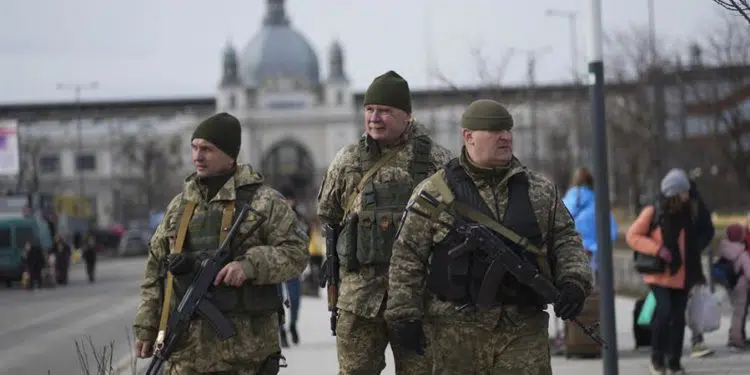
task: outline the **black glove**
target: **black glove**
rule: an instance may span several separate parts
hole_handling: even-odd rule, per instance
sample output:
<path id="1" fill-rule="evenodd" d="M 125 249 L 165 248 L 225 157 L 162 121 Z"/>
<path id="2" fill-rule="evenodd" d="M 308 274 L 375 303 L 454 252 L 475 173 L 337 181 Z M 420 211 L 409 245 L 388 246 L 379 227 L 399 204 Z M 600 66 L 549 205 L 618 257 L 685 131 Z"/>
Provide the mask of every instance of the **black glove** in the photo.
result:
<path id="1" fill-rule="evenodd" d="M 583 308 L 583 305 L 586 297 L 583 290 L 575 284 L 569 282 L 567 283 L 563 283 L 558 297 L 554 304 L 554 311 L 557 317 L 566 320 L 574 318 L 580 314 Z"/>
<path id="2" fill-rule="evenodd" d="M 410 320 L 406 321 L 401 321 L 392 324 L 392 335 L 393 333 L 392 341 L 406 348 L 415 352 L 420 355 L 424 355 L 424 351 L 427 345 L 422 323 L 422 320 Z"/>
<path id="3" fill-rule="evenodd" d="M 188 274 L 193 271 L 195 267 L 193 259 L 186 254 L 182 253 L 178 254 L 174 254 L 170 253 L 167 257 L 167 267 L 170 273 L 171 273 L 175 276 L 180 276 Z"/>

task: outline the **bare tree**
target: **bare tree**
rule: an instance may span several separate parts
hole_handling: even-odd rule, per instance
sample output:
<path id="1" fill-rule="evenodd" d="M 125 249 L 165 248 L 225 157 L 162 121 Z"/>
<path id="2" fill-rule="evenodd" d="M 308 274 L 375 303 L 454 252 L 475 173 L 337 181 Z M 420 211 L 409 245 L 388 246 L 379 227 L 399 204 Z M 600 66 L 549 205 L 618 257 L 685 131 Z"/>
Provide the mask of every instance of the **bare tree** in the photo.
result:
<path id="1" fill-rule="evenodd" d="M 16 191 L 20 191 L 25 190 L 31 192 L 37 192 L 40 186 L 39 175 L 39 160 L 48 141 L 47 137 L 35 137 L 31 138 L 23 137 L 19 137 L 20 169 L 16 187 Z"/>
<path id="2" fill-rule="evenodd" d="M 693 101 L 687 109 L 690 114 L 703 118 L 710 132 L 703 137 L 713 143 L 714 150 L 724 156 L 725 162 L 735 173 L 738 184 L 746 191 L 750 191 L 750 150 L 748 146 L 748 137 L 750 137 L 750 112 L 745 104 L 750 96 L 750 29 L 739 18 L 724 16 L 724 20 L 715 32 L 708 33 L 701 44 L 703 48 L 695 47 L 695 54 L 703 50 L 700 69 L 695 73 L 700 73 L 700 80 L 683 81 Z"/>
<path id="3" fill-rule="evenodd" d="M 135 188 L 135 196 L 132 203 L 140 206 L 140 215 L 148 214 L 153 209 L 165 207 L 178 191 L 179 187 L 175 180 L 176 176 L 174 172 L 180 168 L 182 163 L 181 156 L 181 150 L 182 140 L 177 136 L 166 138 L 146 133 L 143 135 L 135 135 L 126 137 L 121 144 L 123 158 L 121 161 L 133 175 L 130 179 L 131 186 Z"/>
<path id="4" fill-rule="evenodd" d="M 714 0 L 714 2 L 726 9 L 732 11 L 739 13 L 746 21 L 750 23 L 750 5 L 748 0 Z"/>
<path id="5" fill-rule="evenodd" d="M 674 53 L 669 53 L 663 40 L 651 40 L 647 28 L 634 27 L 627 30 L 606 34 L 606 45 L 613 46 L 605 52 L 607 80 L 611 82 L 607 100 L 607 121 L 611 132 L 610 145 L 612 149 L 612 164 L 620 167 L 614 169 L 616 185 L 626 187 L 629 205 L 634 212 L 640 209 L 642 197 L 649 192 L 644 189 L 658 172 L 653 166 L 660 153 L 656 150 L 658 145 L 653 141 L 650 145 L 647 140 L 655 140 L 659 127 L 654 122 L 651 88 L 651 79 L 656 65 L 665 70 L 673 63 L 658 56 L 674 56 Z M 653 55 L 651 50 L 662 51 L 657 57 Z M 657 45 L 652 50 L 652 41 Z"/>
<path id="6" fill-rule="evenodd" d="M 546 146 L 550 153 L 548 157 L 543 162 L 542 170 L 549 171 L 549 178 L 559 186 L 563 187 L 567 186 L 569 179 L 572 174 L 571 165 L 571 154 L 568 139 L 569 137 L 567 128 L 557 128 L 551 130 L 545 134 L 546 140 Z"/>
<path id="7" fill-rule="evenodd" d="M 479 84 L 478 86 L 486 90 L 488 95 L 482 97 L 495 97 L 500 91 L 509 65 L 517 51 L 512 48 L 507 49 L 502 53 L 498 63 L 488 56 L 480 46 L 473 46 L 469 49 L 469 53 L 475 65 L 475 70 Z M 445 85 L 454 91 L 459 92 L 464 91 L 449 77 L 442 73 L 439 67 L 435 64 L 434 72 L 430 72 L 441 84 Z"/>

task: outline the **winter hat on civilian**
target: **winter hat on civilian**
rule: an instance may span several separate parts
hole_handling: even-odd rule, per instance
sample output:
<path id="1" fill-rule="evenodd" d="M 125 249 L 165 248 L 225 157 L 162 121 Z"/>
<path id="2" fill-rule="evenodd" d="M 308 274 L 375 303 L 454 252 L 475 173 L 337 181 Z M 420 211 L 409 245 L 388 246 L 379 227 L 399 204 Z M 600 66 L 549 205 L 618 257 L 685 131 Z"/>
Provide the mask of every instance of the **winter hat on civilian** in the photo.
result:
<path id="1" fill-rule="evenodd" d="M 664 177 L 661 182 L 661 191 L 664 196 L 668 197 L 672 197 L 684 192 L 688 192 L 690 189 L 690 182 L 688 177 L 684 170 L 675 168 L 669 171 Z"/>

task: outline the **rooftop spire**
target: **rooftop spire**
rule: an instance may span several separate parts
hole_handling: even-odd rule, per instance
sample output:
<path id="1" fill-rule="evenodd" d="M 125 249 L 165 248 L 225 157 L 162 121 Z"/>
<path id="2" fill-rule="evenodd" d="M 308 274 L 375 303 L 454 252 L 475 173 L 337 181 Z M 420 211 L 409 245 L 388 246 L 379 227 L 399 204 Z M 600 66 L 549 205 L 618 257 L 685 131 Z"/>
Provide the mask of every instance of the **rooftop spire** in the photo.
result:
<path id="1" fill-rule="evenodd" d="M 266 0 L 267 6 L 266 15 L 264 19 L 264 25 L 271 26 L 285 26 L 289 25 L 289 20 L 286 15 L 285 8 L 284 0 Z"/>

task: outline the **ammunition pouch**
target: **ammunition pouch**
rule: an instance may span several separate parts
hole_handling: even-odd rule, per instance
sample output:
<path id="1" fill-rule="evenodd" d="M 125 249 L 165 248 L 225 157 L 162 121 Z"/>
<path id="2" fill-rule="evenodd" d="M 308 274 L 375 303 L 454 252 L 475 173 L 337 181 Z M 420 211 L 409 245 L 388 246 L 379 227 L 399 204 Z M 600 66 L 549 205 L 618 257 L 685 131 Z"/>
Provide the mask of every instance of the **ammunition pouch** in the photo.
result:
<path id="1" fill-rule="evenodd" d="M 409 179 L 393 179 L 389 181 L 376 181 L 371 179 L 362 184 L 361 205 L 358 215 L 358 221 L 351 225 L 356 227 L 349 230 L 345 227 L 342 231 L 344 238 L 353 233 L 354 245 L 345 251 L 347 256 L 340 256 L 342 262 L 348 270 L 356 269 L 360 266 L 387 266 L 390 262 L 392 249 L 403 212 L 413 189 L 417 184 L 429 176 L 431 169 L 430 157 L 432 145 L 432 141 L 427 136 L 419 136 L 412 139 L 412 152 L 413 156 L 408 167 Z M 363 138 L 360 142 L 359 153 L 359 161 L 364 175 L 369 172 L 376 164 L 378 159 L 382 157 L 377 146 L 368 143 L 367 138 Z M 339 242 L 349 244 L 348 238 Z"/>
<path id="2" fill-rule="evenodd" d="M 352 272 L 357 270 L 360 266 L 357 254 L 359 217 L 358 214 L 352 214 L 349 220 L 346 221 L 338 236 L 338 240 L 336 244 L 336 250 L 339 260 L 339 265 L 344 268 L 347 272 Z"/>

